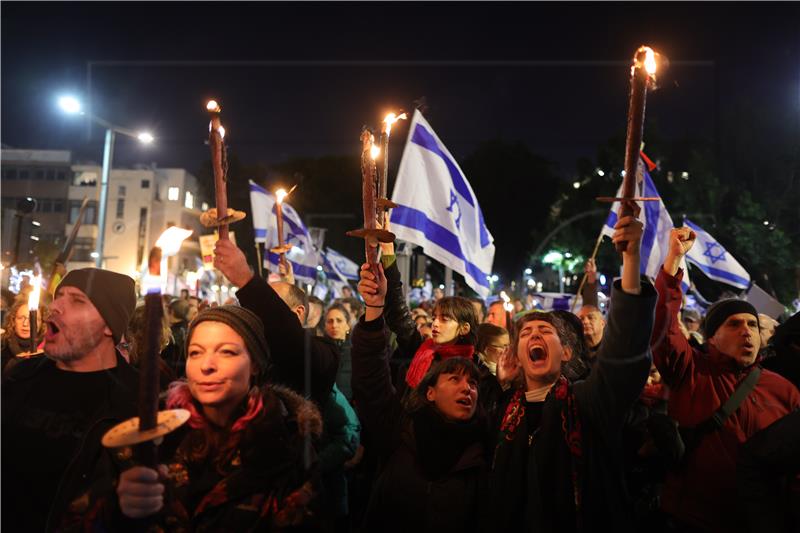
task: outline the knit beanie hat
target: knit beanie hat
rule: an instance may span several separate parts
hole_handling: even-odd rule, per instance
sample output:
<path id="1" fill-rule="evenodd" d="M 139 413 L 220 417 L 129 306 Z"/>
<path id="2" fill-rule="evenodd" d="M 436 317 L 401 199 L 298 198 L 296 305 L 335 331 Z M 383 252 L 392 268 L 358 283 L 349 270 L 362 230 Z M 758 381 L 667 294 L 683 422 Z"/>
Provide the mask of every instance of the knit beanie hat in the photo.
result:
<path id="1" fill-rule="evenodd" d="M 84 292 L 103 318 L 111 331 L 115 343 L 119 343 L 128 326 L 129 321 L 134 311 L 136 303 L 135 284 L 133 279 L 126 275 L 106 270 L 93 268 L 71 270 L 62 280 L 58 287 L 75 287 Z"/>
<path id="2" fill-rule="evenodd" d="M 220 322 L 230 327 L 242 337 L 256 371 L 254 385 L 261 386 L 266 382 L 271 362 L 271 358 L 269 348 L 265 338 L 263 324 L 257 315 L 246 309 L 236 305 L 223 305 L 218 307 L 208 308 L 199 313 L 192 322 L 188 331 L 186 344 L 187 350 L 195 329 L 199 323 L 207 321 Z"/>
<path id="3" fill-rule="evenodd" d="M 758 321 L 758 312 L 752 304 L 744 300 L 732 298 L 719 301 L 713 304 L 708 310 L 705 317 L 704 328 L 704 332 L 706 339 L 712 338 L 717 329 L 725 322 L 727 318 L 734 314 L 745 313 L 752 314 Z"/>

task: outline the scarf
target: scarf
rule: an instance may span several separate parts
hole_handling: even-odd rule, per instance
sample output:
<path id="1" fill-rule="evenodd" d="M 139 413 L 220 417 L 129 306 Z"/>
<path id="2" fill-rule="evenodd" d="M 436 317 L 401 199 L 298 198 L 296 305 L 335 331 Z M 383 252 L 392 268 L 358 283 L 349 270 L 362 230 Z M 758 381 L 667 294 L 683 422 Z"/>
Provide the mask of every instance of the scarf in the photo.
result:
<path id="1" fill-rule="evenodd" d="M 415 388 L 422 380 L 437 356 L 442 360 L 444 360 L 454 357 L 472 358 L 475 351 L 474 345 L 468 344 L 452 344 L 438 345 L 431 339 L 427 339 L 419 348 L 411 362 L 406 375 L 406 382 L 410 388 Z"/>
<path id="2" fill-rule="evenodd" d="M 497 362 L 493 362 L 488 360 L 483 353 L 478 352 L 477 354 L 479 359 L 487 368 L 492 375 L 496 377 L 497 369 Z"/>
<path id="3" fill-rule="evenodd" d="M 473 444 L 483 442 L 485 438 L 485 429 L 478 416 L 474 416 L 471 420 L 463 422 L 456 422 L 448 421 L 431 406 L 426 406 L 411 415 L 413 422 L 415 443 L 417 450 L 417 460 L 428 479 L 437 480 L 448 474 L 458 463 L 467 448 Z"/>

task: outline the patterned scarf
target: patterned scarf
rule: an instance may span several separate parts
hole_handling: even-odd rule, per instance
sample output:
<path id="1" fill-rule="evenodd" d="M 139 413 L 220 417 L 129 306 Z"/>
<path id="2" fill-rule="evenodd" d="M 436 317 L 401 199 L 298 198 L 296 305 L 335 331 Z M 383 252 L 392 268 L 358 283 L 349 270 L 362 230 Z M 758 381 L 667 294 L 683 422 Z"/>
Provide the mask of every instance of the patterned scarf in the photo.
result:
<path id="1" fill-rule="evenodd" d="M 580 516 L 582 495 L 580 489 L 580 476 L 582 455 L 582 440 L 580 420 L 575 396 L 572 392 L 570 383 L 562 374 L 551 389 L 547 396 L 554 395 L 555 399 L 562 402 L 561 415 L 562 424 L 561 425 L 562 433 L 571 456 L 571 468 L 575 508 L 578 522 L 578 531 L 582 530 Z M 525 390 L 517 389 L 513 395 L 505 411 L 500 427 L 501 438 L 498 445 L 504 441 L 510 442 L 514 440 L 517 430 L 524 420 L 525 416 Z"/>

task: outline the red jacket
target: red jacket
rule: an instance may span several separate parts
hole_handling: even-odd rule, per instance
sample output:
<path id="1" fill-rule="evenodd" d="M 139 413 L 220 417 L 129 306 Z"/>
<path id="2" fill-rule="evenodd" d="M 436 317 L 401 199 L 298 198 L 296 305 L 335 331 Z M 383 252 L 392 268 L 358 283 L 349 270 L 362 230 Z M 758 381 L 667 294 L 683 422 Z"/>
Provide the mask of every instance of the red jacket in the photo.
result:
<path id="1" fill-rule="evenodd" d="M 680 470 L 668 474 L 661 507 L 679 520 L 710 531 L 738 531 L 745 527 L 744 518 L 737 513 L 736 470 L 737 455 L 740 445 L 751 436 L 800 406 L 800 393 L 787 379 L 764 369 L 754 389 L 719 430 L 705 436 Z M 655 365 L 670 388 L 669 415 L 683 427 L 693 427 L 709 418 L 731 395 L 750 369 L 737 367 L 732 360 L 708 344 L 702 349 L 692 347 L 679 329 L 677 319 L 682 300 L 680 284 L 684 272 L 671 276 L 661 269 L 656 281 L 658 300 L 651 344 Z"/>

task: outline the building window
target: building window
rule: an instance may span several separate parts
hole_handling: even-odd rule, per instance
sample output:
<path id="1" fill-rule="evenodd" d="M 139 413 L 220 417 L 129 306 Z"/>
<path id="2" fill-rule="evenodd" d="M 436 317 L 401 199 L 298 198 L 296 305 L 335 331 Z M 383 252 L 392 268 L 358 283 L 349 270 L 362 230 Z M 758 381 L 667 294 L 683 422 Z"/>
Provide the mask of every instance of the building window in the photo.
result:
<path id="1" fill-rule="evenodd" d="M 48 199 L 43 199 L 38 203 L 39 209 L 39 211 L 43 213 L 51 213 L 52 211 L 52 200 Z"/>
<path id="2" fill-rule="evenodd" d="M 19 173 L 19 177 L 21 180 L 25 180 L 29 179 L 29 173 L 28 169 L 21 169 Z"/>
<path id="3" fill-rule="evenodd" d="M 201 207 L 202 211 L 207 211 L 209 208 L 209 206 L 207 202 L 202 202 Z"/>
<path id="4" fill-rule="evenodd" d="M 91 256 L 91 254 L 94 250 L 94 239 L 90 237 L 77 237 L 74 242 L 72 260 L 76 262 L 94 262 L 94 260 Z"/>
<path id="5" fill-rule="evenodd" d="M 189 209 L 193 209 L 194 207 L 194 197 L 191 192 L 187 191 L 186 190 L 185 198 L 184 207 Z"/>
<path id="6" fill-rule="evenodd" d="M 66 179 L 66 175 L 65 171 L 58 171 L 57 174 L 57 180 L 59 181 L 63 181 Z"/>
<path id="7" fill-rule="evenodd" d="M 12 180 L 16 180 L 17 176 L 17 169 L 13 168 L 11 169 L 7 169 L 4 173 L 4 177 L 7 179 Z"/>
<path id="8" fill-rule="evenodd" d="M 54 200 L 53 201 L 53 212 L 58 213 L 64 212 L 64 200 L 58 199 Z"/>
<path id="9" fill-rule="evenodd" d="M 34 172 L 34 179 L 37 180 L 43 180 L 45 177 L 45 173 L 43 169 L 36 169 Z"/>
<path id="10" fill-rule="evenodd" d="M 122 185 L 121 184 L 118 188 L 118 196 L 122 197 L 126 196 L 126 186 Z"/>
<path id="11" fill-rule="evenodd" d="M 83 224 L 96 224 L 96 213 L 97 201 L 90 201 L 84 214 Z M 69 205 L 70 210 L 69 217 L 69 223 L 73 225 L 76 221 L 80 210 L 81 202 L 73 200 Z"/>
<path id="12" fill-rule="evenodd" d="M 46 172 L 46 180 L 50 181 L 54 181 L 55 179 L 55 170 L 53 169 L 48 169 Z"/>
<path id="13" fill-rule="evenodd" d="M 149 189 L 150 185 L 150 181 L 148 180 L 141 180 L 141 188 L 144 189 Z"/>
<path id="14" fill-rule="evenodd" d="M 125 199 L 123 198 L 118 198 L 117 200 L 116 211 L 116 218 L 120 219 L 124 218 L 125 203 Z"/>
<path id="15" fill-rule="evenodd" d="M 180 194 L 180 190 L 179 187 L 169 187 L 168 190 L 168 200 L 173 201 L 179 201 Z"/>

